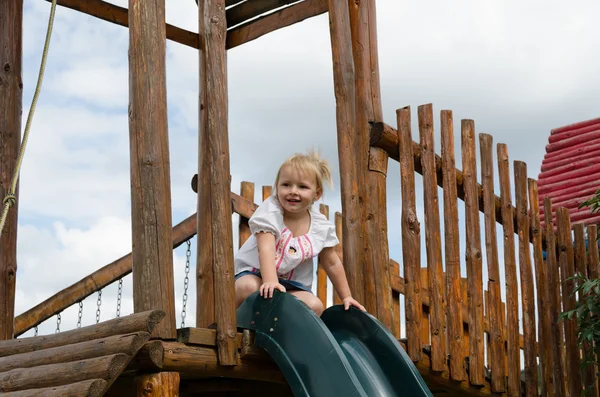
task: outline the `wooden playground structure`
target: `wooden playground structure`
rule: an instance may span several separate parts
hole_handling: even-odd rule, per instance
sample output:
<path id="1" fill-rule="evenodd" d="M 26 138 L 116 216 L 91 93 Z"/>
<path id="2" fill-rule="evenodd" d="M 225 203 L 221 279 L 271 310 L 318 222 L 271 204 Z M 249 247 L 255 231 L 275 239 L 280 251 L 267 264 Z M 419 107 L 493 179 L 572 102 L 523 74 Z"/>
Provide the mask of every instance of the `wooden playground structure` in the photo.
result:
<path id="1" fill-rule="evenodd" d="M 435 395 L 448 396 L 483 395 L 580 397 L 583 383 L 594 378 L 594 370 L 580 372 L 581 351 L 577 344 L 575 319 L 559 323 L 558 314 L 575 306 L 574 282 L 566 279 L 577 271 L 598 278 L 598 246 L 584 242 L 597 236 L 597 225 L 571 221 L 568 210 L 539 195 L 536 180 L 527 177 L 527 164 L 514 160 L 512 181 L 507 146 L 500 143 L 494 148 L 491 134 L 476 134 L 474 120 L 460 121 L 461 170 L 455 163 L 454 115 L 448 109 L 440 112 L 442 154 L 434 152 L 434 112 L 431 104 L 397 110 L 397 126 L 383 123 L 378 66 L 375 1 L 321 0 L 199 0 L 199 35 L 165 23 L 165 1 L 129 1 L 129 10 L 100 0 L 59 0 L 57 4 L 129 28 L 132 253 L 103 267 L 16 317 L 14 307 L 16 271 L 17 207 L 13 206 L 0 242 L 0 392 L 7 396 L 101 395 L 114 396 L 247 396 L 262 392 L 269 396 L 292 396 L 289 387 L 273 360 L 254 345 L 252 332 L 237 328 L 234 295 L 232 212 L 240 215 L 239 245 L 249 236 L 247 222 L 256 207 L 254 184 L 243 182 L 239 195 L 230 191 L 227 82 L 227 50 L 308 18 L 328 12 L 335 89 L 342 211 L 333 215 L 341 243 L 338 247 L 354 297 L 394 333 Z M 199 154 L 198 171 L 191 184 L 198 197 L 197 213 L 174 226 L 171 217 L 170 174 L 167 127 L 165 57 L 166 38 L 200 50 Z M 4 197 L 20 144 L 22 100 L 21 61 L 23 0 L 0 2 L 0 60 L 3 66 L 0 94 L 1 184 Z M 17 338 L 25 332 L 131 273 L 135 314 L 52 335 Z M 196 327 L 176 328 L 172 250 L 194 236 L 198 235 Z M 400 193 L 402 198 L 401 237 L 402 257 L 398 263 L 389 255 L 386 198 Z M 318 267 L 316 293 L 324 303 L 340 301 L 327 290 L 326 274 Z M 386 192 L 389 158 L 401 174 L 401 192 Z M 459 205 L 465 208 L 464 236 L 459 233 Z M 417 203 L 415 191 L 422 181 L 424 202 Z M 460 241 L 465 241 L 465 261 L 461 260 Z M 494 191 L 495 174 L 501 187 L 498 196 Z M 262 187 L 263 199 L 271 195 L 270 187 Z M 424 219 L 419 219 L 417 207 L 423 207 Z M 478 139 L 481 164 L 476 163 Z M 422 236 L 426 254 L 421 256 Z M 497 224 L 504 234 L 498 239 Z M 468 273 L 461 276 L 461 263 Z"/>

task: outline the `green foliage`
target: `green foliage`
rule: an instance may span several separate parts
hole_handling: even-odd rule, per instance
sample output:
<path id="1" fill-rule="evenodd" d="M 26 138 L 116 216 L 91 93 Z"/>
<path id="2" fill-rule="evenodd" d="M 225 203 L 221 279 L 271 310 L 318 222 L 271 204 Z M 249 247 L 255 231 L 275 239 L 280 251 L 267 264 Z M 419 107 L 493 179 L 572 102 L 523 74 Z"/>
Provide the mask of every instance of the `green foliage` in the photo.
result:
<path id="1" fill-rule="evenodd" d="M 598 361 L 600 344 L 600 279 L 590 279 L 584 275 L 578 273 L 570 279 L 575 280 L 575 289 L 572 295 L 578 295 L 579 298 L 574 309 L 563 313 L 559 316 L 561 321 L 573 319 L 575 316 L 578 326 L 578 344 L 582 349 L 584 345 L 596 347 L 588 350 L 589 354 L 583 358 L 581 365 L 582 370 L 588 366 L 596 364 L 600 367 L 600 362 Z M 600 189 L 598 189 L 590 199 L 582 203 L 578 208 L 589 207 L 592 213 L 600 212 Z M 583 395 L 587 394 L 600 376 L 600 371 L 591 385 L 586 385 Z M 600 232 L 596 239 L 600 242 Z M 590 245 L 596 242 L 589 242 Z"/>

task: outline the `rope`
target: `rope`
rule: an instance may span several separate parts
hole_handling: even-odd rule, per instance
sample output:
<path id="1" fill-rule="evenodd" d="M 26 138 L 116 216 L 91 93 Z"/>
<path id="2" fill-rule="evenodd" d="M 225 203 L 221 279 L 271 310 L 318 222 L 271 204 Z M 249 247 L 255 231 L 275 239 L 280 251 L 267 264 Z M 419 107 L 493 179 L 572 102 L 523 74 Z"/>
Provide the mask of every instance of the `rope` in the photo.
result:
<path id="1" fill-rule="evenodd" d="M 31 123 L 36 106 L 42 83 L 51 36 L 53 25 L 57 0 L 52 0 L 50 15 L 42 57 L 38 79 L 31 106 L 28 116 L 20 149 L 10 187 L 8 192 L 3 200 L 3 211 L 0 220 L 0 235 L 1 237 L 10 207 L 16 203 L 16 189 L 21 166 L 29 134 Z"/>

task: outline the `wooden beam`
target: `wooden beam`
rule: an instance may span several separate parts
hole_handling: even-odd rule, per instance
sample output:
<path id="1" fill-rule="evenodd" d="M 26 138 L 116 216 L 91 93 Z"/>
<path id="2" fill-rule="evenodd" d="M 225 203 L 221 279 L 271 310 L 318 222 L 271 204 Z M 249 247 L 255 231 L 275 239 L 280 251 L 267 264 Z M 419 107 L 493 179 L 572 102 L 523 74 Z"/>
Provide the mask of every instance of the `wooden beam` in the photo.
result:
<path id="1" fill-rule="evenodd" d="M 102 379 L 110 383 L 110 380 L 115 378 L 125 367 L 130 358 L 124 354 L 115 354 L 107 356 L 79 361 L 48 365 L 30 368 L 12 370 L 4 373 L 0 373 L 0 392 L 6 392 L 66 385 L 71 383 L 94 379 Z"/>
<path id="2" fill-rule="evenodd" d="M 0 341 L 0 357 L 2 357 L 66 345 L 108 337 L 113 335 L 128 334 L 139 332 L 144 332 L 151 333 L 156 326 L 164 317 L 165 313 L 161 311 L 148 311 L 150 312 L 136 313 L 128 316 L 116 318 L 102 323 L 49 335 L 16 339 L 5 341 Z"/>
<path id="3" fill-rule="evenodd" d="M 294 24 L 315 16 L 320 15 L 328 11 L 328 7 L 327 0 L 305 0 L 301 2 L 285 8 L 281 10 L 236 27 L 228 31 L 226 45 L 227 49 L 231 49 L 246 43 L 274 31 Z"/>
<path id="4" fill-rule="evenodd" d="M 74 361 L 78 361 L 92 358 L 121 353 L 131 356 L 135 355 L 139 349 L 149 338 L 149 334 L 145 332 L 133 333 L 135 334 L 118 335 L 55 347 L 42 349 L 10 356 L 0 357 L 0 373 L 19 368 L 29 368 L 33 367 Z"/>
<path id="5" fill-rule="evenodd" d="M 238 357 L 235 346 L 236 325 L 233 252 L 233 236 L 229 204 L 231 200 L 229 147 L 228 134 L 228 98 L 226 40 L 225 0 L 199 0 L 199 22 L 201 39 L 200 60 L 200 76 L 201 100 L 199 116 L 200 136 L 198 171 L 201 183 L 198 187 L 204 208 L 198 207 L 199 215 L 204 211 L 211 215 L 199 219 L 198 233 L 211 227 L 213 280 L 214 284 L 214 314 L 217 325 L 220 363 L 225 366 L 237 365 Z M 200 301 L 197 304 L 198 309 L 206 302 Z M 209 264 L 205 262 L 202 266 L 205 270 Z"/>
<path id="6" fill-rule="evenodd" d="M 22 48 L 23 0 L 3 1 L 0 5 L 0 64 L 2 68 L 0 72 L 0 196 L 3 200 L 10 188 L 12 178 L 15 168 L 21 139 L 22 95 L 23 88 L 22 75 Z M 14 326 L 14 309 L 16 285 L 17 263 L 17 247 L 18 200 L 9 210 L 3 232 L 0 238 L 0 340 L 13 338 Z M 18 187 L 16 193 L 18 195 Z"/>
<path id="7" fill-rule="evenodd" d="M 359 235 L 361 231 L 359 202 L 358 201 L 358 188 L 357 167 L 354 154 L 356 135 L 356 113 L 354 72 L 348 4 L 346 0 L 329 0 L 329 15 L 331 44 L 332 48 L 333 70 L 336 104 L 336 117 L 338 153 L 340 172 L 345 177 L 341 179 L 342 225 L 344 266 L 350 288 L 355 299 L 364 303 L 364 293 L 362 273 L 362 264 L 358 254 L 361 249 L 361 241 Z"/>
<path id="8" fill-rule="evenodd" d="M 176 328 L 173 273 L 171 192 L 166 87 L 165 0 L 139 2 L 135 0 L 129 0 L 130 41 L 129 52 L 129 72 L 130 92 L 129 119 L 131 175 L 133 296 L 135 312 L 157 309 L 165 311 L 166 317 L 154 331 L 153 336 L 163 338 L 176 338 Z"/>
<path id="9" fill-rule="evenodd" d="M 19 391 L 4 393 L 2 397 L 52 397 L 77 396 L 98 397 L 102 395 L 106 389 L 108 382 L 102 379 L 92 379 L 61 386 L 42 388 L 30 389 Z"/>
<path id="10" fill-rule="evenodd" d="M 176 372 L 159 372 L 157 373 L 141 374 L 134 379 L 135 387 L 138 396 L 149 397 L 179 397 L 179 391 L 180 375 Z"/>
<path id="11" fill-rule="evenodd" d="M 233 7 L 227 9 L 226 13 L 227 23 L 227 27 L 232 27 L 246 21 L 273 10 L 298 1 L 299 0 L 253 0 L 241 3 Z"/>

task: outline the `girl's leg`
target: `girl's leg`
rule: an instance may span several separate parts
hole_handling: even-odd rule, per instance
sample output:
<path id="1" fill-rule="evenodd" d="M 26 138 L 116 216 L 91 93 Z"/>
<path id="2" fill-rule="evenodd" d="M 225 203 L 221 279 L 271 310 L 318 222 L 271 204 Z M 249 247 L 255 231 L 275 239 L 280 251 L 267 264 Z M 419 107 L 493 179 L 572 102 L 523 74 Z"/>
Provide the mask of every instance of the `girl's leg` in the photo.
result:
<path id="1" fill-rule="evenodd" d="M 235 281 L 236 308 L 240 306 L 248 296 L 257 291 L 258 291 L 262 283 L 262 279 L 254 275 L 249 274 L 241 277 Z"/>
<path id="2" fill-rule="evenodd" d="M 320 317 L 324 309 L 323 305 L 320 299 L 313 294 L 309 292 L 300 290 L 294 290 L 288 292 L 301 300 Z"/>

